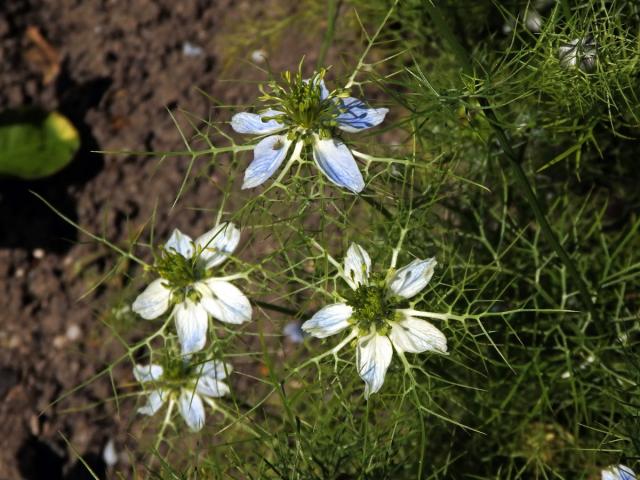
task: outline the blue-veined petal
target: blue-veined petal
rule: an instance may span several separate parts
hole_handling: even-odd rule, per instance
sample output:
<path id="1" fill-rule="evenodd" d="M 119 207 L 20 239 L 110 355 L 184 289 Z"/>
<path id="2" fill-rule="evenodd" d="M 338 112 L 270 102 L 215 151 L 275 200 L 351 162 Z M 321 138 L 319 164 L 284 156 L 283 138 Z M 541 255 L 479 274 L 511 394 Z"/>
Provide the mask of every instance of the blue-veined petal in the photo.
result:
<path id="1" fill-rule="evenodd" d="M 215 227 L 197 238 L 195 242 L 200 248 L 200 260 L 204 262 L 207 269 L 216 266 L 222 263 L 233 253 L 239 242 L 241 234 L 239 229 L 232 223 L 225 222 Z"/>
<path id="2" fill-rule="evenodd" d="M 196 366 L 196 370 L 200 376 L 206 376 L 216 380 L 223 380 L 229 374 L 230 374 L 233 368 L 231 365 L 220 360 L 209 360 L 200 365 Z"/>
<path id="3" fill-rule="evenodd" d="M 601 471 L 601 480 L 636 480 L 636 476 L 633 470 L 628 467 L 624 465 L 612 465 L 606 469 Z"/>
<path id="4" fill-rule="evenodd" d="M 197 393 L 205 396 L 210 397 L 216 398 L 221 397 L 230 393 L 230 389 L 224 382 L 216 380 L 210 377 L 206 376 L 202 376 L 197 380 L 196 389 Z"/>
<path id="5" fill-rule="evenodd" d="M 177 305 L 175 312 L 176 330 L 180 342 L 183 355 L 187 355 L 202 349 L 206 342 L 206 335 L 208 327 L 208 317 L 207 312 L 201 303 L 194 303 L 191 299 L 186 299 L 185 301 Z"/>
<path id="6" fill-rule="evenodd" d="M 259 114 L 244 112 L 238 113 L 233 116 L 231 122 L 231 126 L 237 133 L 261 135 L 271 134 L 279 131 L 285 128 L 285 126 L 274 119 L 263 121 L 264 118 L 273 117 L 283 113 L 273 110 L 268 110 L 263 113 Z"/>
<path id="7" fill-rule="evenodd" d="M 168 392 L 161 390 L 152 390 L 147 397 L 147 401 L 145 405 L 136 409 L 139 414 L 151 416 L 155 414 L 162 406 L 164 402 L 168 396 Z"/>
<path id="8" fill-rule="evenodd" d="M 320 169 L 329 179 L 333 183 L 341 187 L 345 187 L 355 193 L 358 193 L 364 189 L 365 184 L 356 162 L 350 151 L 343 142 L 333 139 L 320 139 L 316 134 L 313 149 L 313 156 L 316 163 Z"/>
<path id="9" fill-rule="evenodd" d="M 214 278 L 210 278 L 196 284 L 196 288 L 201 295 L 200 303 L 210 315 L 223 322 L 234 324 L 240 324 L 250 321 L 252 316 L 252 308 L 248 299 L 239 289 L 229 282 Z"/>
<path id="10" fill-rule="evenodd" d="M 320 79 L 315 82 L 315 84 L 320 86 L 321 97 L 322 101 L 329 97 L 329 92 L 323 79 Z M 307 83 L 311 81 L 311 79 L 305 79 L 303 80 L 306 84 Z"/>
<path id="11" fill-rule="evenodd" d="M 417 259 L 397 271 L 389 281 L 389 288 L 394 294 L 404 298 L 411 298 L 425 288 L 432 277 L 437 263 L 434 257 L 426 260 Z"/>
<path id="12" fill-rule="evenodd" d="M 303 323 L 301 327 L 303 331 L 317 338 L 325 338 L 335 334 L 350 326 L 348 321 L 351 316 L 353 311 L 351 307 L 345 304 L 340 303 L 338 304 L 332 304 L 324 307 L 313 315 L 312 318 Z"/>
<path id="13" fill-rule="evenodd" d="M 284 135 L 274 135 L 261 140 L 256 146 L 254 150 L 254 159 L 245 172 L 242 189 L 254 188 L 260 185 L 272 176 L 275 171 L 279 168 L 286 156 L 292 142 Z"/>
<path id="14" fill-rule="evenodd" d="M 193 431 L 199 431 L 204 426 L 205 420 L 205 415 L 204 406 L 202 400 L 198 394 L 191 390 L 183 389 L 178 400 L 178 406 L 180 413 L 190 429 Z"/>
<path id="15" fill-rule="evenodd" d="M 443 333 L 437 328 L 427 321 L 407 316 L 406 318 L 397 322 L 389 322 L 392 328 L 389 337 L 393 345 L 399 352 L 420 353 L 430 350 L 434 350 L 445 354 L 447 350 L 447 340 Z"/>
<path id="16" fill-rule="evenodd" d="M 174 229 L 169 239 L 166 243 L 164 247 L 168 252 L 173 253 L 177 253 L 188 259 L 192 257 L 194 252 L 194 248 L 193 241 L 190 236 L 184 234 L 178 229 Z"/>
<path id="17" fill-rule="evenodd" d="M 380 390 L 384 382 L 386 373 L 392 358 L 393 351 L 391 342 L 388 337 L 373 332 L 358 339 L 356 354 L 356 361 L 358 369 L 358 373 L 365 382 L 365 398 L 368 398 L 370 394 L 375 393 Z"/>
<path id="18" fill-rule="evenodd" d="M 163 314 L 169 307 L 171 295 L 171 291 L 166 285 L 166 280 L 159 278 L 150 283 L 146 288 L 135 300 L 132 305 L 132 310 L 143 318 L 149 320 L 154 319 Z"/>
<path id="19" fill-rule="evenodd" d="M 352 243 L 347 252 L 344 261 L 344 270 L 345 280 L 354 291 L 362 284 L 367 284 L 371 265 L 371 260 L 365 249 L 356 243 Z"/>
<path id="20" fill-rule="evenodd" d="M 136 380 L 142 383 L 159 380 L 163 374 L 163 366 L 153 364 L 145 365 L 136 364 L 133 369 L 133 373 Z"/>
<path id="21" fill-rule="evenodd" d="M 337 119 L 339 124 L 338 127 L 343 130 L 349 132 L 356 132 L 368 129 L 376 126 L 383 122 L 388 111 L 388 108 L 370 108 L 363 102 L 353 97 L 337 100 L 337 104 L 341 111 Z"/>

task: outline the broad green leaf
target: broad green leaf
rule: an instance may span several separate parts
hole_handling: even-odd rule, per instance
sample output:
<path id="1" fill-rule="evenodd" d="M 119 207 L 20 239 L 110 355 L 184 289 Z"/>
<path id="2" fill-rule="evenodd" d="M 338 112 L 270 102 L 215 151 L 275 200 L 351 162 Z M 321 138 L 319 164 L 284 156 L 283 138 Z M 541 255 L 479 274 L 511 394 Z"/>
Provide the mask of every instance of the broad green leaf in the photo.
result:
<path id="1" fill-rule="evenodd" d="M 30 111 L 9 111 L 0 114 L 0 176 L 10 176 L 28 180 L 41 178 L 49 176 L 61 170 L 72 160 L 80 145 L 80 140 L 77 130 L 67 118 L 57 112 L 45 113 Z"/>

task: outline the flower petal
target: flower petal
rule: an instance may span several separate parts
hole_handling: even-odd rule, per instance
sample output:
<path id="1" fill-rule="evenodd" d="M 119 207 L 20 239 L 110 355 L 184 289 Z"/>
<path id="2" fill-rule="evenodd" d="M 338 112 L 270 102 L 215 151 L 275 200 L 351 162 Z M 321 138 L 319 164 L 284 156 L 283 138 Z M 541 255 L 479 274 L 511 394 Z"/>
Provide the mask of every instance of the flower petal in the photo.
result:
<path id="1" fill-rule="evenodd" d="M 233 370 L 233 366 L 231 364 L 223 362 L 222 360 L 208 360 L 197 367 L 197 371 L 201 376 L 210 377 L 216 380 L 223 380 Z"/>
<path id="2" fill-rule="evenodd" d="M 301 327 L 303 331 L 317 338 L 325 338 L 335 334 L 345 329 L 350 325 L 348 321 L 352 314 L 352 307 L 341 303 L 326 306 L 313 315 L 312 318 L 303 323 Z"/>
<path id="3" fill-rule="evenodd" d="M 205 413 L 202 400 L 198 394 L 191 390 L 183 389 L 178 400 L 178 406 L 180 413 L 191 430 L 195 432 L 200 430 L 204 426 L 205 420 Z"/>
<path id="4" fill-rule="evenodd" d="M 391 342 L 388 337 L 373 332 L 363 337 L 359 338 L 356 353 L 356 358 L 358 369 L 358 373 L 365 382 L 365 398 L 368 398 L 370 394 L 375 393 L 380 390 L 384 382 L 385 375 L 392 358 L 393 351 Z"/>
<path id="5" fill-rule="evenodd" d="M 613 465 L 604 470 L 602 470 L 601 475 L 601 480 L 636 480 L 636 476 L 633 470 L 628 467 L 624 465 L 620 465 L 614 466 Z"/>
<path id="6" fill-rule="evenodd" d="M 316 163 L 320 169 L 329 179 L 333 183 L 341 187 L 345 187 L 355 193 L 358 193 L 364 189 L 364 181 L 357 164 L 350 151 L 344 143 L 338 140 L 332 139 L 321 140 L 317 135 L 313 147 L 313 156 Z"/>
<path id="7" fill-rule="evenodd" d="M 192 257 L 194 252 L 194 248 L 193 241 L 190 236 L 184 234 L 178 229 L 174 229 L 169 239 L 166 243 L 164 247 L 166 251 L 172 253 L 172 251 L 179 254 L 188 259 Z"/>
<path id="8" fill-rule="evenodd" d="M 273 110 L 268 110 L 261 114 L 257 114 L 245 112 L 238 113 L 233 116 L 231 122 L 232 129 L 238 133 L 249 134 L 262 135 L 274 133 L 285 128 L 285 126 L 273 119 L 265 121 L 262 118 L 275 116 L 283 113 Z"/>
<path id="9" fill-rule="evenodd" d="M 180 343 L 183 355 L 187 355 L 202 349 L 206 342 L 206 336 L 208 325 L 208 319 L 207 312 L 201 303 L 197 304 L 188 299 L 177 305 L 175 313 L 176 317 L 176 328 Z"/>
<path id="10" fill-rule="evenodd" d="M 224 382 L 216 380 L 207 376 L 203 376 L 198 379 L 196 386 L 197 393 L 206 396 L 216 398 L 221 397 L 230 393 L 230 389 Z"/>
<path id="11" fill-rule="evenodd" d="M 275 171 L 279 168 L 286 156 L 292 142 L 284 135 L 272 135 L 261 140 L 256 146 L 254 150 L 254 159 L 245 172 L 242 189 L 247 189 L 259 186 L 272 176 Z"/>
<path id="12" fill-rule="evenodd" d="M 315 84 L 320 86 L 321 99 L 324 100 L 329 97 L 329 92 L 323 79 L 319 79 L 317 80 L 316 80 Z M 304 79 L 303 81 L 306 83 L 310 82 L 313 79 Z"/>
<path id="13" fill-rule="evenodd" d="M 200 301 L 202 305 L 208 313 L 218 320 L 226 323 L 239 324 L 250 321 L 252 317 L 252 307 L 247 297 L 236 287 L 232 284 L 226 281 L 211 278 L 196 284 L 196 289 L 201 293 L 202 297 Z"/>
<path id="14" fill-rule="evenodd" d="M 134 376 L 138 382 L 144 383 L 146 382 L 159 380 L 163 374 L 163 366 L 153 364 L 145 365 L 135 364 L 133 371 Z"/>
<path id="15" fill-rule="evenodd" d="M 206 268 L 212 268 L 224 262 L 235 250 L 240 240 L 241 232 L 233 223 L 223 222 L 197 238 L 195 243 L 200 247 L 200 260 L 206 262 Z"/>
<path id="16" fill-rule="evenodd" d="M 344 261 L 344 276 L 345 280 L 353 290 L 357 289 L 359 285 L 367 284 L 371 265 L 371 260 L 365 249 L 356 243 L 352 243 L 347 252 Z"/>
<path id="17" fill-rule="evenodd" d="M 368 129 L 376 126 L 383 122 L 388 111 L 388 108 L 369 108 L 361 101 L 353 97 L 338 100 L 337 104 L 341 112 L 337 119 L 339 124 L 338 126 L 341 130 L 349 132 L 356 132 Z"/>
<path id="18" fill-rule="evenodd" d="M 411 317 L 407 317 L 399 322 L 390 322 L 392 328 L 389 337 L 395 348 L 400 352 L 419 353 L 429 350 L 433 350 L 446 353 L 447 349 L 447 340 L 443 333 L 437 328 L 427 321 Z"/>
<path id="19" fill-rule="evenodd" d="M 417 259 L 397 271 L 389 281 L 389 289 L 395 294 L 404 298 L 411 298 L 425 288 L 432 277 L 437 263 L 434 257 L 424 260 Z"/>
<path id="20" fill-rule="evenodd" d="M 139 414 L 151 416 L 155 414 L 162 406 L 164 402 L 168 396 L 167 392 L 160 390 L 152 390 L 147 397 L 147 403 L 143 406 L 138 408 L 137 411 Z"/>
<path id="21" fill-rule="evenodd" d="M 166 280 L 159 278 L 150 283 L 146 288 L 135 300 L 132 305 L 132 310 L 145 319 L 154 319 L 166 312 L 169 307 L 171 295 L 171 290 L 166 285 Z"/>

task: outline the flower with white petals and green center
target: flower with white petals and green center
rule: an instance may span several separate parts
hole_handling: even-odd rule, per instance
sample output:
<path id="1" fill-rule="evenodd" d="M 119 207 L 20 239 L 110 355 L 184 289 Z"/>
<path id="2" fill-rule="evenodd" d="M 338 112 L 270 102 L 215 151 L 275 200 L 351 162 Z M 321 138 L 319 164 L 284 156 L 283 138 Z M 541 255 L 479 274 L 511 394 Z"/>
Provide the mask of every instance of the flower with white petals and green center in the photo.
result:
<path id="1" fill-rule="evenodd" d="M 617 465 L 615 466 L 611 466 L 601 472 L 601 480 L 636 480 L 636 476 L 633 470 L 628 467 L 624 465 Z"/>
<path id="2" fill-rule="evenodd" d="M 224 262 L 234 251 L 240 241 L 240 232 L 232 223 L 222 223 L 193 241 L 189 236 L 175 229 L 156 262 L 155 269 L 161 277 L 151 283 L 133 302 L 132 309 L 144 319 L 155 319 L 163 314 L 174 304 L 172 314 L 175 318 L 177 334 L 180 342 L 183 354 L 187 355 L 202 349 L 206 342 L 209 315 L 223 322 L 235 324 L 240 324 L 251 320 L 252 310 L 249 300 L 239 289 L 225 279 L 214 277 L 210 270 Z"/>
<path id="3" fill-rule="evenodd" d="M 147 403 L 137 410 L 140 414 L 152 416 L 168 401 L 170 410 L 176 404 L 181 415 L 190 429 L 194 431 L 200 430 L 205 422 L 205 415 L 204 402 L 215 408 L 215 402 L 211 399 L 221 397 L 229 393 L 229 388 L 223 381 L 231 370 L 231 366 L 221 361 L 211 360 L 198 365 L 189 364 L 184 358 L 164 366 L 155 364 L 143 365 L 135 365 L 133 372 L 135 379 L 151 390 L 147 396 Z"/>
<path id="4" fill-rule="evenodd" d="M 245 172 L 243 189 L 256 187 L 268 180 L 288 157 L 287 165 L 279 178 L 283 176 L 293 163 L 299 160 L 304 146 L 312 147 L 314 162 L 333 184 L 358 193 L 364 189 L 365 183 L 350 149 L 336 135 L 339 130 L 347 132 L 358 132 L 380 125 L 389 110 L 385 108 L 369 108 L 364 102 L 349 96 L 347 90 L 337 89 L 331 92 L 325 87 L 323 70 L 304 80 L 300 72 L 292 76 L 288 71 L 283 75 L 284 85 L 273 82 L 269 83 L 270 91 L 260 98 L 270 106 L 258 114 L 243 112 L 233 116 L 231 126 L 237 133 L 265 136 L 254 148 L 254 159 Z"/>
<path id="5" fill-rule="evenodd" d="M 429 350 L 446 353 L 447 343 L 444 334 L 432 324 L 417 317 L 429 315 L 424 312 L 407 308 L 408 299 L 412 298 L 425 288 L 433 275 L 436 262 L 434 258 L 423 260 L 417 259 L 396 271 L 392 270 L 385 276 L 370 273 L 371 261 L 367 252 L 355 243 L 350 246 L 345 257 L 343 277 L 352 291 L 345 295 L 344 302 L 325 306 L 301 326 L 304 331 L 317 338 L 325 338 L 351 328 L 350 338 L 357 338 L 356 361 L 359 374 L 365 383 L 365 398 L 381 389 L 395 348 L 397 352 L 421 353 Z"/>

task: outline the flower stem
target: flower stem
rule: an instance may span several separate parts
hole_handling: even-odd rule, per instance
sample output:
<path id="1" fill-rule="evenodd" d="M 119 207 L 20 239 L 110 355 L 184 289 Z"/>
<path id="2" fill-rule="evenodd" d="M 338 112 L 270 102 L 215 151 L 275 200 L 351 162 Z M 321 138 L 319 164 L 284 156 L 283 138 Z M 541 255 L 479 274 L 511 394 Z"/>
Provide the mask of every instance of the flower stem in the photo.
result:
<path id="1" fill-rule="evenodd" d="M 316 65 L 316 70 L 320 70 L 324 65 L 325 59 L 334 37 L 335 33 L 335 26 L 342 1 L 334 0 L 329 0 L 327 7 L 327 26 Z"/>
<path id="2" fill-rule="evenodd" d="M 531 208 L 538 223 L 546 239 L 567 269 L 577 286 L 581 296 L 583 305 L 590 313 L 592 320 L 596 320 L 598 315 L 587 284 L 570 256 L 558 240 L 545 215 L 538 199 L 511 145 L 511 141 L 507 132 L 502 128 L 498 117 L 488 98 L 480 96 L 479 101 L 488 120 L 497 136 L 498 140 L 510 167 L 513 172 L 515 180 L 522 190 L 525 198 Z M 466 74 L 473 77 L 473 70 L 469 56 L 448 25 L 442 12 L 437 4 L 436 0 L 425 2 L 425 6 L 430 16 L 441 35 L 449 44 Z"/>

